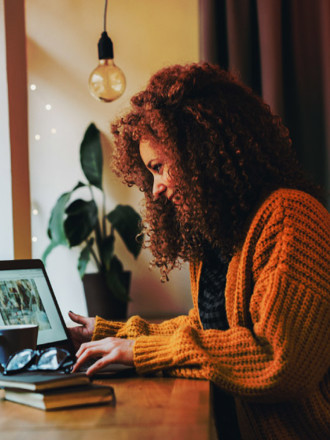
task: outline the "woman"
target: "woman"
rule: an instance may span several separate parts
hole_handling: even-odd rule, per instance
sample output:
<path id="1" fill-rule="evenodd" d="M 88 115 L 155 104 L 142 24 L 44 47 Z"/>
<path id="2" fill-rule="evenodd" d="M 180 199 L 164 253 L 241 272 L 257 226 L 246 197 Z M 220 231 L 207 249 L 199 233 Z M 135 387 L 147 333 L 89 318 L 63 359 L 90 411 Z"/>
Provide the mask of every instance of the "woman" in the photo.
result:
<path id="1" fill-rule="evenodd" d="M 114 161 L 115 169 L 128 185 L 136 185 L 144 192 L 146 204 L 144 218 L 148 246 L 153 254 L 152 265 L 160 268 L 163 279 L 184 261 L 189 261 L 191 270 L 191 285 L 194 307 L 189 314 L 156 325 L 134 316 L 124 323 L 106 321 L 101 318 L 86 318 L 71 314 L 71 318 L 82 325 L 73 333 L 78 343 L 84 342 L 78 351 L 76 369 L 90 357 L 100 357 L 89 370 L 90 374 L 112 361 L 134 365 L 140 374 L 162 370 L 168 376 L 204 378 L 215 384 L 215 409 L 219 432 L 226 427 L 224 413 L 228 407 L 237 418 L 242 439 L 323 439 L 330 437 L 329 376 L 329 214 L 322 205 L 319 190 L 306 179 L 294 157 L 288 131 L 264 103 L 233 76 L 217 67 L 205 63 L 165 68 L 154 75 L 145 90 L 133 97 L 131 111 L 112 126 L 116 147 Z M 225 429 L 224 438 L 232 438 Z M 229 404 L 235 398 L 235 407 Z"/>

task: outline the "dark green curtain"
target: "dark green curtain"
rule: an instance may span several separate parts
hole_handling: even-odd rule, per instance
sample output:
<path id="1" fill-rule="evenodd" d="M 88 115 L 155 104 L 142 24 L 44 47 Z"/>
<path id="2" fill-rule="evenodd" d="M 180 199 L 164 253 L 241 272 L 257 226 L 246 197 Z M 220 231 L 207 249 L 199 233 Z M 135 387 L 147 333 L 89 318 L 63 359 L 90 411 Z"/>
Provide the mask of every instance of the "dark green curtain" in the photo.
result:
<path id="1" fill-rule="evenodd" d="M 271 107 L 274 112 L 280 115 L 289 129 L 298 157 L 306 171 L 313 180 L 324 187 L 329 195 L 330 191 L 330 57 L 329 45 L 330 41 L 330 0 L 200 0 L 200 60 L 215 63 L 239 75 L 242 81 L 254 89 Z"/>

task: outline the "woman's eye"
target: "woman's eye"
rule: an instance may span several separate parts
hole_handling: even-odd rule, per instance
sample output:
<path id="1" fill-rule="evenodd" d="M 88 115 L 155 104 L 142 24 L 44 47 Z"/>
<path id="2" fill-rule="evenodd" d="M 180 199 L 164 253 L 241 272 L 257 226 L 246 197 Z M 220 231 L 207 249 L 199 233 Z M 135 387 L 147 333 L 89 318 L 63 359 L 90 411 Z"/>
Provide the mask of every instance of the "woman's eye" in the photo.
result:
<path id="1" fill-rule="evenodd" d="M 153 170 L 158 173 L 161 171 L 162 165 L 160 164 L 156 164 L 153 166 Z"/>

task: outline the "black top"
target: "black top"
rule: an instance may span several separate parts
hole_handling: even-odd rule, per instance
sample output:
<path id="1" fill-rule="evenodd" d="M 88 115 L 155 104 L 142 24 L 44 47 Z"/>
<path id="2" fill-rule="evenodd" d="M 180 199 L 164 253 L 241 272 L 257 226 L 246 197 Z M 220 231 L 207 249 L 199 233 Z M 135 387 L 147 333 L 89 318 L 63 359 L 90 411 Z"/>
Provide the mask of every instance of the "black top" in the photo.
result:
<path id="1" fill-rule="evenodd" d="M 225 296 L 226 276 L 228 268 L 228 264 L 222 259 L 219 250 L 213 249 L 208 244 L 205 248 L 205 253 L 199 285 L 198 302 L 199 313 L 202 325 L 204 330 L 209 329 L 228 330 L 229 326 L 227 319 L 225 307 Z M 237 440 L 241 439 L 237 419 L 234 397 L 222 390 L 213 383 L 211 383 L 214 417 L 219 439 L 230 440 Z"/>
<path id="2" fill-rule="evenodd" d="M 226 330 L 229 328 L 225 308 L 225 293 L 226 277 L 228 266 L 221 257 L 220 253 L 217 249 L 213 249 L 208 246 L 205 252 L 205 257 L 203 263 L 199 286 L 198 305 L 200 318 L 204 329 L 213 329 Z"/>

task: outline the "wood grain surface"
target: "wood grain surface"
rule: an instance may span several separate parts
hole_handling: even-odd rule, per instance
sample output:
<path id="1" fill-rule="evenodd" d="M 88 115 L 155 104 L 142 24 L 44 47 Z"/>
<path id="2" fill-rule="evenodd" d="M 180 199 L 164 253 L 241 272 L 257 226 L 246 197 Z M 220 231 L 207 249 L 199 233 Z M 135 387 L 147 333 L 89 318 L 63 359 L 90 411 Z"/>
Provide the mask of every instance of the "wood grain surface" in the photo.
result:
<path id="1" fill-rule="evenodd" d="M 128 378 L 106 379 L 95 383 L 108 384 L 114 387 L 116 398 L 115 405 L 75 408 L 47 412 L 30 407 L 6 401 L 0 400 L 0 440 L 117 440 L 136 439 L 151 440 L 155 439 L 174 440 L 203 440 L 216 438 L 211 414 L 210 399 L 210 386 L 208 381 L 155 377 L 132 377 Z"/>

